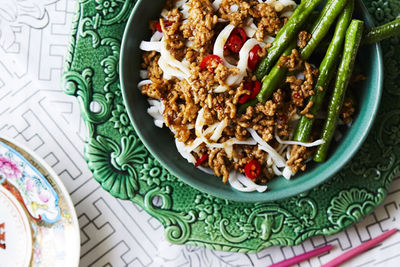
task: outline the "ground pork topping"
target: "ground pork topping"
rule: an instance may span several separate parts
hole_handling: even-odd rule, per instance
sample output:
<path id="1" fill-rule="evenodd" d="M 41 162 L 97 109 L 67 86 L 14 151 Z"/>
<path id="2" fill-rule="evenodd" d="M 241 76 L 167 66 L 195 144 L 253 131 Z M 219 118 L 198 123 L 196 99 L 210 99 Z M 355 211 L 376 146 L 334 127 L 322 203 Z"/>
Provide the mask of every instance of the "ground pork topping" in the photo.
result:
<path id="1" fill-rule="evenodd" d="M 190 0 L 185 3 L 185 12 L 172 0 L 168 0 L 168 11 L 163 12 L 163 19 L 159 20 L 167 51 L 161 50 L 163 54 L 153 51 L 144 53 L 142 67 L 147 70 L 147 79 L 141 88 L 141 92 L 153 100 L 159 101 L 161 108 L 160 115 L 165 125 L 170 128 L 177 140 L 190 149 L 187 159 L 197 166 L 209 168 L 224 182 L 228 181 L 232 172 L 246 174 L 246 164 L 257 161 L 260 166 L 260 174 L 253 182 L 266 182 L 289 166 L 294 173 L 305 169 L 305 163 L 311 151 L 302 146 L 282 145 L 276 135 L 285 140 L 291 140 L 297 122 L 301 115 L 309 116 L 314 103 L 308 100 L 313 94 L 314 81 L 318 76 L 318 70 L 300 57 L 299 49 L 294 49 L 290 55 L 280 58 L 280 67 L 284 67 L 294 74 L 287 77 L 283 85 L 266 101 L 247 108 L 243 113 L 239 112 L 240 105 L 256 98 L 260 89 L 253 68 L 242 64 L 243 51 L 250 54 L 249 50 L 260 44 L 261 49 L 255 50 L 259 58 L 265 56 L 270 45 L 259 43 L 268 37 L 274 37 L 286 22 L 281 13 L 290 10 L 279 1 L 268 3 L 251 0 L 221 0 L 218 10 L 210 0 Z M 219 52 L 215 52 L 216 40 L 220 40 L 222 30 L 227 29 L 235 32 L 229 24 L 235 26 L 237 37 L 242 39 L 243 45 L 252 38 L 245 49 L 231 50 L 221 47 L 228 42 L 220 44 Z M 305 47 L 311 36 L 304 30 L 298 34 L 298 48 Z M 341 117 L 346 121 L 355 112 L 351 102 L 346 102 Z M 282 157 L 285 164 L 277 166 L 276 161 L 280 160 L 271 150 Z M 249 36 L 240 36 L 246 27 Z M 178 70 L 186 74 L 180 76 L 173 73 Z M 202 62 L 212 58 L 205 68 Z M 167 67 L 161 64 L 164 60 Z M 290 159 L 286 160 L 290 151 Z"/>
<path id="2" fill-rule="evenodd" d="M 347 124 L 351 123 L 352 119 L 353 116 L 355 111 L 354 102 L 353 98 L 349 97 L 346 97 L 344 101 L 343 106 L 341 112 L 341 117 L 346 124 Z"/>
<path id="3" fill-rule="evenodd" d="M 259 41 L 263 41 L 266 35 L 267 34 L 271 36 L 275 36 L 283 25 L 283 20 L 280 19 L 277 12 L 275 8 L 265 3 L 258 3 L 252 11 L 253 16 L 260 19 L 257 25 L 256 39 Z"/>
<path id="4" fill-rule="evenodd" d="M 307 44 L 310 39 L 311 39 L 312 35 L 306 31 L 301 31 L 298 35 L 298 42 L 297 44 L 300 49 L 305 48 Z"/>
<path id="5" fill-rule="evenodd" d="M 294 173 L 296 173 L 300 170 L 304 171 L 306 169 L 306 165 L 305 162 L 307 159 L 308 158 L 307 151 L 306 147 L 302 146 L 298 146 L 296 145 L 292 147 L 290 157 L 287 163 L 290 168 L 291 166 L 291 168 Z"/>
<path id="6" fill-rule="evenodd" d="M 206 0 L 189 0 L 187 4 L 190 7 L 188 21 L 182 25 L 181 29 L 183 33 L 183 37 L 188 39 L 189 41 L 193 42 L 193 49 L 194 49 L 200 52 L 200 54 L 205 54 L 211 45 L 211 41 L 214 36 L 213 28 L 217 24 L 218 20 L 218 16 L 214 14 L 214 10 L 210 1 Z"/>
<path id="7" fill-rule="evenodd" d="M 299 53 L 297 49 L 293 49 L 291 54 L 288 56 L 282 56 L 280 59 L 279 63 L 279 67 L 284 67 L 288 68 L 288 71 L 291 72 L 299 70 L 303 67 L 303 61 L 300 57 Z"/>

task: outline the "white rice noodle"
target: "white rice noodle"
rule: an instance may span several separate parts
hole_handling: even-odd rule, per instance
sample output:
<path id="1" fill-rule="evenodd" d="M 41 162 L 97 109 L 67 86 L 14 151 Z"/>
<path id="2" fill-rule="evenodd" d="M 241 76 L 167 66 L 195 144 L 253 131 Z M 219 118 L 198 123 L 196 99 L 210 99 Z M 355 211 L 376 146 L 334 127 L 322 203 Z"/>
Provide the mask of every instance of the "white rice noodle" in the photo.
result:
<path id="1" fill-rule="evenodd" d="M 224 85 L 219 85 L 219 86 L 214 88 L 213 91 L 215 93 L 223 93 L 229 90 L 230 88 L 228 86 Z"/>
<path id="2" fill-rule="evenodd" d="M 290 167 L 288 166 L 286 166 L 283 171 L 282 174 L 282 176 L 288 180 L 290 180 L 293 175 L 294 175 Z"/>
<path id="3" fill-rule="evenodd" d="M 154 123 L 157 127 L 162 128 L 164 124 L 163 115 L 162 115 L 164 111 L 164 106 L 162 102 L 158 100 L 148 100 L 150 106 L 147 110 L 147 113 L 154 118 Z"/>
<path id="4" fill-rule="evenodd" d="M 185 74 L 185 78 L 189 78 L 190 76 L 189 63 L 186 61 L 185 60 L 181 62 L 174 58 L 168 50 L 166 46 L 166 43 L 164 39 L 160 42 L 162 43 L 160 54 L 161 52 L 161 58 L 163 58 L 167 64 L 174 68 L 175 68 Z"/>
<path id="5" fill-rule="evenodd" d="M 229 68 L 234 68 L 235 66 L 229 63 L 228 62 L 225 58 L 224 55 L 224 46 L 233 30 L 234 30 L 235 26 L 229 24 L 221 31 L 216 40 L 214 46 L 213 50 L 213 54 L 219 56 L 222 60 L 225 66 Z"/>
<path id="6" fill-rule="evenodd" d="M 217 21 L 219 22 L 217 23 L 224 23 L 228 22 L 228 20 L 220 18 L 219 17 Z"/>
<path id="7" fill-rule="evenodd" d="M 187 77 L 184 73 L 168 64 L 166 60 L 162 57 L 160 57 L 158 63 L 158 64 L 163 71 L 163 78 L 168 79 L 172 79 L 170 78 L 175 77 L 181 80 L 185 79 Z"/>
<path id="8" fill-rule="evenodd" d="M 142 41 L 140 45 L 140 49 L 146 51 L 155 51 L 160 52 L 161 56 L 158 63 L 160 67 L 163 71 L 165 79 L 169 79 L 173 77 L 176 77 L 181 80 L 186 79 L 190 76 L 189 63 L 185 61 L 181 62 L 175 59 L 171 54 L 166 47 L 166 43 L 164 39 L 160 40 L 162 41 L 156 42 L 150 42 Z"/>
<path id="9" fill-rule="evenodd" d="M 291 147 L 288 147 L 286 151 L 286 154 L 285 155 L 287 160 L 289 160 L 291 155 Z"/>
<path id="10" fill-rule="evenodd" d="M 163 44 L 160 42 L 154 42 L 142 41 L 139 48 L 144 51 L 154 51 L 161 52 L 161 51 Z"/>
<path id="11" fill-rule="evenodd" d="M 150 80 L 142 80 L 142 81 L 138 83 L 138 87 L 140 91 L 141 89 L 144 85 L 146 85 L 154 83 Z"/>
<path id="12" fill-rule="evenodd" d="M 299 71 L 296 75 L 297 80 L 298 79 L 305 80 L 305 76 L 304 73 L 300 72 Z"/>
<path id="13" fill-rule="evenodd" d="M 182 5 L 181 11 L 183 15 L 183 19 L 185 20 L 189 18 L 189 12 L 190 8 L 188 4 L 187 6 L 187 3 L 186 3 Z M 184 22 L 183 24 L 185 24 Z"/>
<path id="14" fill-rule="evenodd" d="M 203 128 L 205 124 L 204 112 L 204 108 L 203 108 L 199 110 L 196 120 L 195 125 L 195 133 L 197 137 L 202 137 L 203 129 Z"/>
<path id="15" fill-rule="evenodd" d="M 253 188 L 259 192 L 264 192 L 266 191 L 268 187 L 266 186 L 259 185 L 255 183 L 250 179 L 244 175 L 240 173 L 239 173 L 237 177 L 239 181 L 240 182 L 245 186 L 249 188 Z"/>
<path id="16" fill-rule="evenodd" d="M 196 163 L 196 159 L 194 157 L 191 153 L 187 151 L 187 148 L 184 143 L 178 141 L 178 139 L 175 139 L 176 146 L 178 151 L 182 156 L 184 158 L 190 163 L 194 164 Z"/>
<path id="17" fill-rule="evenodd" d="M 212 4 L 213 8 L 216 10 L 218 10 L 220 7 L 220 3 L 221 5 L 222 0 L 214 0 Z"/>
<path id="18" fill-rule="evenodd" d="M 230 6 L 230 10 L 233 14 L 233 12 L 237 12 L 239 10 L 239 6 L 236 4 L 234 4 Z"/>
<path id="19" fill-rule="evenodd" d="M 275 175 L 278 176 L 282 176 L 282 170 L 281 172 L 275 164 L 271 166 L 273 167 L 272 168 L 273 170 Z"/>
<path id="20" fill-rule="evenodd" d="M 258 185 L 253 182 L 242 174 L 239 173 L 235 171 L 234 171 L 230 173 L 229 178 L 228 180 L 231 186 L 235 189 L 242 192 L 252 192 L 256 191 L 260 192 L 264 192 L 269 188 L 266 186 Z"/>
<path id="21" fill-rule="evenodd" d="M 278 0 L 278 2 L 279 2 L 286 8 L 291 8 L 291 10 L 295 9 L 297 7 L 297 3 L 296 5 L 295 1 L 291 0 Z"/>
<path id="22" fill-rule="evenodd" d="M 192 48 L 193 48 L 194 44 L 194 42 L 190 40 L 189 40 L 187 41 L 186 41 L 185 45 L 187 46 L 185 47 Z"/>
<path id="23" fill-rule="evenodd" d="M 254 129 L 248 128 L 247 128 L 253 139 L 259 144 L 259 148 L 264 151 L 268 153 L 273 159 L 278 168 L 281 168 L 286 167 L 286 163 L 283 157 L 273 148 L 258 135 Z"/>
<path id="24" fill-rule="evenodd" d="M 267 35 L 265 35 L 264 40 L 263 38 L 264 43 L 273 43 L 275 39 L 274 37 Z"/>
<path id="25" fill-rule="evenodd" d="M 168 11 L 167 9 L 163 9 L 161 12 L 161 17 L 164 17 L 162 18 L 167 19 Z"/>
<path id="26" fill-rule="evenodd" d="M 286 145 L 296 145 L 303 146 L 308 148 L 318 146 L 325 143 L 325 141 L 321 139 L 318 140 L 311 143 L 300 142 L 296 141 L 286 141 L 282 140 L 275 132 L 275 138 L 278 142 L 278 143 Z"/>
<path id="27" fill-rule="evenodd" d="M 240 70 L 238 74 L 233 76 L 234 75 L 232 75 L 227 78 L 227 84 L 231 86 L 232 86 L 240 84 L 247 75 L 248 62 L 249 58 L 249 54 L 252 48 L 257 45 L 264 46 L 265 46 L 265 44 L 257 41 L 257 40 L 252 38 L 252 39 L 247 40 L 241 49 L 239 53 L 239 61 L 237 67 Z"/>
<path id="28" fill-rule="evenodd" d="M 223 143 L 212 143 L 208 142 L 205 138 L 202 138 L 202 141 L 210 148 L 217 148 L 224 149 L 228 157 L 228 158 L 232 159 L 233 157 L 233 145 L 255 145 L 258 143 L 252 139 L 244 140 L 246 141 L 241 141 L 235 138 L 232 138 L 227 141 Z"/>
<path id="29" fill-rule="evenodd" d="M 218 143 L 210 142 L 205 136 L 209 135 L 209 134 L 213 133 L 209 140 L 213 141 L 217 141 L 221 136 L 223 131 L 228 125 L 227 119 L 221 122 L 219 122 L 209 126 L 204 132 L 203 129 L 205 125 L 204 111 L 203 107 L 199 112 L 195 124 L 195 132 L 197 137 L 191 146 L 190 151 L 192 151 L 201 144 L 204 143 L 210 148 L 217 148 L 224 149 L 227 154 L 228 158 L 233 158 L 233 145 L 237 144 L 248 145 L 255 145 L 258 143 L 252 139 L 241 141 L 235 138 L 232 138 L 223 143 Z"/>
<path id="30" fill-rule="evenodd" d="M 228 126 L 228 120 L 226 117 L 224 120 L 219 123 L 215 130 L 213 134 L 210 138 L 210 140 L 214 141 L 218 141 L 222 136 L 222 133 L 224 129 Z"/>
<path id="31" fill-rule="evenodd" d="M 163 33 L 158 31 L 155 31 L 155 32 L 152 36 L 150 40 L 150 42 L 157 42 L 161 41 L 162 37 L 163 37 Z"/>
<path id="32" fill-rule="evenodd" d="M 181 8 L 186 4 L 187 0 L 177 0 L 174 5 L 175 8 Z"/>
<path id="33" fill-rule="evenodd" d="M 289 18 L 293 13 L 293 11 L 291 10 L 289 11 L 283 12 L 281 15 L 281 17 L 285 17 Z"/>
<path id="34" fill-rule="evenodd" d="M 210 175 L 215 175 L 212 169 L 203 167 L 201 166 L 196 167 L 205 173 L 206 173 Z"/>
<path id="35" fill-rule="evenodd" d="M 148 77 L 148 71 L 146 70 L 140 70 L 140 78 L 143 79 L 147 79 Z"/>

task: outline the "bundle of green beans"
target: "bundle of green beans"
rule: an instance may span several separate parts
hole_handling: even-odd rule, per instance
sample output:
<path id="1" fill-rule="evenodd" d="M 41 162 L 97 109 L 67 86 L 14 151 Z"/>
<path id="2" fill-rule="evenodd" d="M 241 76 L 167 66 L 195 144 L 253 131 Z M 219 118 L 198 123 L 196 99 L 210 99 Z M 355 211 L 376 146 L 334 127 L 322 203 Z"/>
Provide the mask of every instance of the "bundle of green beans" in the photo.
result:
<path id="1" fill-rule="evenodd" d="M 329 102 L 328 113 L 320 138 L 326 142 L 319 146 L 314 157 L 315 161 L 320 162 L 325 160 L 330 143 L 334 134 L 346 91 L 351 77 L 357 53 L 362 39 L 364 44 L 368 44 L 379 41 L 400 33 L 400 17 L 388 24 L 363 32 L 364 26 L 363 21 L 352 19 L 354 8 L 354 0 L 327 0 L 322 10 L 311 27 L 311 38 L 304 48 L 300 50 L 300 56 L 303 61 L 309 59 L 328 33 L 332 25 L 336 22 L 335 30 L 325 55 L 319 67 L 319 75 L 314 87 L 314 95 L 308 100 L 313 102 L 310 112 L 311 116 L 302 115 L 294 138 L 297 142 L 309 142 L 314 120 L 314 116 L 319 112 L 334 74 L 337 73 L 334 84 L 332 96 Z M 249 106 L 255 106 L 258 102 L 265 103 L 271 96 L 285 81 L 287 74 L 287 69 L 280 61 L 282 57 L 290 55 L 295 48 L 298 34 L 315 14 L 315 8 L 325 0 L 303 0 L 284 26 L 277 35 L 266 57 L 262 59 L 256 71 L 257 79 L 262 80 L 262 88 L 257 98 L 244 104 L 239 107 L 239 112 L 245 112 Z"/>

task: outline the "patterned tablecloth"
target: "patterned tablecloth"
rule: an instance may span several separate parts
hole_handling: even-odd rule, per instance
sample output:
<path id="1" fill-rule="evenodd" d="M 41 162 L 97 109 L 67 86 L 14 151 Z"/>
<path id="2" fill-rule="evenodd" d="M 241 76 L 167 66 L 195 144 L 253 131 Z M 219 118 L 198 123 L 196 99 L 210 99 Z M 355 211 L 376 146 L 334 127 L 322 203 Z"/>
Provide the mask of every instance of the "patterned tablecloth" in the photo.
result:
<path id="1" fill-rule="evenodd" d="M 35 151 L 49 163 L 59 175 L 70 193 L 76 208 L 81 230 L 81 266 L 265 266 L 312 249 L 323 244 L 332 244 L 336 247 L 330 253 L 301 264 L 300 266 L 317 266 L 391 228 L 399 227 L 400 179 L 394 179 L 386 201 L 373 214 L 367 217 L 360 223 L 334 236 L 313 238 L 296 247 L 273 247 L 255 254 L 225 253 L 195 247 L 171 245 L 165 241 L 161 224 L 131 202 L 117 200 L 103 190 L 93 178 L 83 157 L 83 143 L 85 135 L 77 101 L 63 93 L 60 83 L 65 55 L 67 51 L 71 24 L 76 1 L 72 0 L 0 0 L 0 135 L 12 137 Z M 353 260 L 347 266 L 393 266 L 400 263 L 400 233 L 387 240 L 384 244 Z M 380 0 L 372 2 L 380 12 L 392 12 L 389 5 Z M 94 0 L 98 2 L 124 0 Z"/>

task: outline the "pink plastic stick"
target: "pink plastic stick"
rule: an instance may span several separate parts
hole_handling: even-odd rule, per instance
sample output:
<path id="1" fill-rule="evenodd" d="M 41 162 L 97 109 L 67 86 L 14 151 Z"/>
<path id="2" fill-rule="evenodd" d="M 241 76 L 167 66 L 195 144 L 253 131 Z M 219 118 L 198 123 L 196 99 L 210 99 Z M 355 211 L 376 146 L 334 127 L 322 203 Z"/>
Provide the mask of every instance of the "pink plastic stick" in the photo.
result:
<path id="1" fill-rule="evenodd" d="M 328 245 L 311 251 L 294 257 L 277 263 L 269 266 L 270 267 L 288 267 L 301 262 L 307 260 L 311 258 L 319 255 L 331 250 L 332 249 L 332 245 Z"/>
<path id="2" fill-rule="evenodd" d="M 375 238 L 370 240 L 351 250 L 345 253 L 331 261 L 322 266 L 323 267 L 335 267 L 355 257 L 369 249 L 377 245 L 383 241 L 397 232 L 397 229 L 393 229 L 391 230 L 386 232 Z"/>

